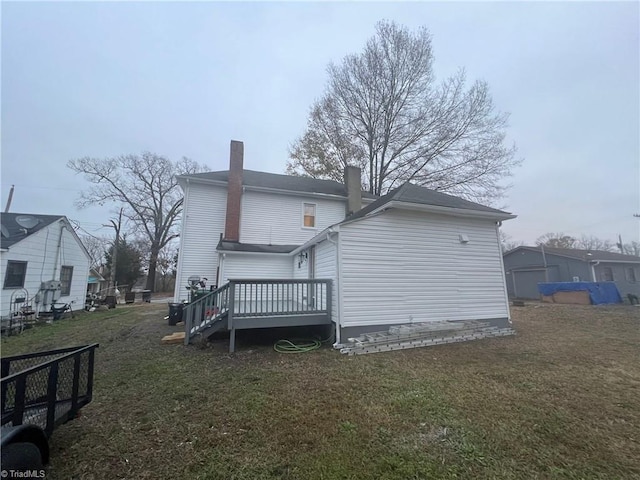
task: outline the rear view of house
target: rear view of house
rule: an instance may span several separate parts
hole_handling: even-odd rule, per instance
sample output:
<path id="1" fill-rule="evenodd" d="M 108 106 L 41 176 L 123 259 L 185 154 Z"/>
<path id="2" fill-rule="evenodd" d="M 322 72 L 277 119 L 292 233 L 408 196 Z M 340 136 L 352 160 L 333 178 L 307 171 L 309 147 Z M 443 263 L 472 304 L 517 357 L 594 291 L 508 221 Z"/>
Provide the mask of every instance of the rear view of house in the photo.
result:
<path id="1" fill-rule="evenodd" d="M 515 217 L 508 213 L 407 183 L 379 198 L 361 191 L 360 169 L 352 167 L 345 169 L 345 183 L 253 171 L 243 169 L 243 143 L 232 141 L 229 171 L 213 172 L 178 177 L 185 197 L 175 301 L 187 300 L 189 279 L 206 277 L 216 292 L 205 309 L 207 334 L 218 318 L 221 328 L 231 329 L 233 347 L 234 323 L 228 318 L 252 318 L 244 328 L 251 328 L 329 322 L 335 327 L 337 345 L 354 336 L 398 326 L 477 321 L 499 328 L 509 325 L 508 301 L 498 235 L 499 222 Z M 278 312 L 279 321 L 270 322 L 263 303 L 275 300 L 290 310 Z M 190 325 L 186 339 L 203 329 Z"/>
<path id="2" fill-rule="evenodd" d="M 66 217 L 59 215 L 45 215 L 10 213 L 1 213 L 1 228 L 0 265 L 2 273 L 1 315 L 4 320 L 10 318 L 16 313 L 27 308 L 37 316 L 41 312 L 50 311 L 52 303 L 70 304 L 74 308 L 83 308 L 86 295 L 90 261 L 88 253 Z"/>

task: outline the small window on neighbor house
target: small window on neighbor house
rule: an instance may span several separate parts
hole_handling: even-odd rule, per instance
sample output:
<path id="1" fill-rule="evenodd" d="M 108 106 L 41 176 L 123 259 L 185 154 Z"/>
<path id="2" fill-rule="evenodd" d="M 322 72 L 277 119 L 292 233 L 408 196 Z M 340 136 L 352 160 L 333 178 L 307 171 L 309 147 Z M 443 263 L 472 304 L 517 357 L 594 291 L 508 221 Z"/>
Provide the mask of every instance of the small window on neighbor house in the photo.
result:
<path id="1" fill-rule="evenodd" d="M 626 278 L 628 282 L 633 283 L 637 281 L 634 267 L 627 267 L 625 270 L 626 274 Z"/>
<path id="2" fill-rule="evenodd" d="M 62 266 L 61 271 L 60 277 L 61 287 L 61 295 L 64 296 L 70 295 L 70 293 L 73 271 L 73 266 Z"/>
<path id="3" fill-rule="evenodd" d="M 4 288 L 20 288 L 24 287 L 24 283 L 26 274 L 27 262 L 19 261 L 8 261 L 7 264 L 4 283 Z"/>
<path id="4" fill-rule="evenodd" d="M 303 203 L 303 226 L 309 228 L 315 228 L 316 224 L 315 219 L 316 221 L 316 205 L 309 203 Z"/>
<path id="5" fill-rule="evenodd" d="M 614 281 L 613 271 L 611 267 L 603 267 L 602 274 L 602 281 Z"/>

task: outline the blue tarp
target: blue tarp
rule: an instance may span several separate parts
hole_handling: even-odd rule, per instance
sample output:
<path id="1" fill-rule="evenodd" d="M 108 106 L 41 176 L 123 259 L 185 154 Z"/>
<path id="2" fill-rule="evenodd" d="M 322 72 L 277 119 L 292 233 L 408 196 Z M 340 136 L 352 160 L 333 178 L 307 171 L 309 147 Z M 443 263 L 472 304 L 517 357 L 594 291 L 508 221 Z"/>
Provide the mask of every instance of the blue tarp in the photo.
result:
<path id="1" fill-rule="evenodd" d="M 591 303 L 596 305 L 601 304 L 622 303 L 622 299 L 615 282 L 553 282 L 551 283 L 538 283 L 538 290 L 543 295 L 550 296 L 557 292 L 564 291 L 588 291 L 590 297 Z"/>

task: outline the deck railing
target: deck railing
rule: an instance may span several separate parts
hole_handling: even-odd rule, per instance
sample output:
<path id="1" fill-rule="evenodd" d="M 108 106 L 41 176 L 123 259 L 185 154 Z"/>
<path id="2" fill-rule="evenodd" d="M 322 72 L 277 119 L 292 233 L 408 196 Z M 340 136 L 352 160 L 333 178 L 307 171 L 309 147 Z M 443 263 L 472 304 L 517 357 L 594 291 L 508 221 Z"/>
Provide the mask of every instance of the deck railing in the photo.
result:
<path id="1" fill-rule="evenodd" d="M 186 306 L 183 312 L 185 324 L 185 344 L 189 343 L 192 338 L 199 333 L 207 331 L 212 333 L 212 329 L 226 327 L 230 332 L 230 351 L 234 351 L 235 329 L 306 325 L 329 323 L 331 314 L 331 280 L 309 279 L 304 280 L 284 279 L 233 279 L 223 286 Z"/>
<path id="2" fill-rule="evenodd" d="M 282 315 L 297 315 L 326 313 L 330 299 L 329 280 L 318 280 L 314 279 L 302 280 L 262 280 L 233 280 L 229 282 L 233 292 L 234 304 L 233 317 L 252 317 Z"/>
<path id="3" fill-rule="evenodd" d="M 189 344 L 191 338 L 201 332 L 210 328 L 215 322 L 223 320 L 228 313 L 230 305 L 229 299 L 230 285 L 227 283 L 221 287 L 208 293 L 185 306 L 183 310 L 183 320 L 185 324 L 185 344 Z"/>

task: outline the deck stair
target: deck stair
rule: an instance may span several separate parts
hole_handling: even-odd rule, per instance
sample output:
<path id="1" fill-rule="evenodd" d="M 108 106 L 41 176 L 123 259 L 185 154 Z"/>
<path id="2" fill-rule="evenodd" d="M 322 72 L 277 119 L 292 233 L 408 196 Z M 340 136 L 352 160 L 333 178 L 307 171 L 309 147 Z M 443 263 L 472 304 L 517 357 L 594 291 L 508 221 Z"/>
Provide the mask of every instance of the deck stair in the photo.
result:
<path id="1" fill-rule="evenodd" d="M 340 350 L 342 354 L 354 355 L 405 349 L 460 342 L 479 339 L 512 335 L 516 333 L 513 329 L 491 326 L 489 322 L 473 321 L 454 322 L 450 321 L 439 321 L 393 326 L 386 331 L 367 333 L 354 338 L 349 338 L 347 344 L 343 344 Z"/>
<path id="2" fill-rule="evenodd" d="M 184 307 L 183 318 L 185 325 L 185 337 L 184 341 L 187 345 L 191 339 L 197 336 L 201 336 L 207 338 L 217 331 L 226 328 L 230 302 L 229 293 L 229 283 L 204 295 L 193 302 Z"/>

